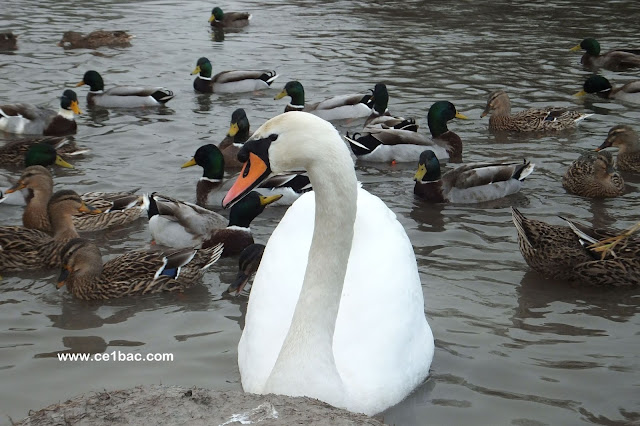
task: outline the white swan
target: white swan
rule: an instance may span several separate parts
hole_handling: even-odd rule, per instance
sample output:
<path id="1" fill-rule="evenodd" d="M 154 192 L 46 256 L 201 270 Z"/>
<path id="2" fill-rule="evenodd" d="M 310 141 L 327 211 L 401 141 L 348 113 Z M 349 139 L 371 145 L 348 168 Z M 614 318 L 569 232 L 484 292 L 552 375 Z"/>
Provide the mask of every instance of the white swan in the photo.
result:
<path id="1" fill-rule="evenodd" d="M 425 317 L 423 295 L 412 246 L 403 228 L 381 200 L 358 187 L 353 164 L 346 146 L 331 124 L 311 114 L 300 112 L 287 112 L 266 122 L 241 149 L 239 157 L 246 165 L 222 202 L 225 207 L 236 201 L 271 174 L 305 168 L 315 191 L 303 195 L 291 206 L 269 240 L 252 288 L 244 329 L 238 348 L 238 362 L 244 391 L 254 393 L 270 393 L 313 397 L 354 412 L 377 413 L 399 402 L 427 377 L 434 350 L 433 335 Z"/>

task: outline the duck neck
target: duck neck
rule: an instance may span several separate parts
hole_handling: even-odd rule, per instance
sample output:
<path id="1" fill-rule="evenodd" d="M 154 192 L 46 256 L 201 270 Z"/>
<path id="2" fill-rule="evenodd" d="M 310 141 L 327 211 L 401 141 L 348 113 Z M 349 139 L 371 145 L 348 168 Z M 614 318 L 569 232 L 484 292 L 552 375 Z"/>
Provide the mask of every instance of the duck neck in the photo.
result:
<path id="1" fill-rule="evenodd" d="M 315 389 L 313 396 L 331 402 L 341 397 L 342 383 L 336 367 L 333 352 L 333 337 L 353 238 L 357 204 L 357 183 L 352 160 L 344 153 L 338 152 L 346 147 L 340 143 L 324 148 L 306 168 L 315 194 L 315 224 L 303 284 L 287 336 L 267 384 L 267 391 L 277 392 L 281 384 L 288 394 L 306 394 L 307 389 Z M 301 382 L 300 393 L 292 392 L 291 382 Z"/>
<path id="2" fill-rule="evenodd" d="M 48 185 L 45 187 L 31 188 L 29 189 L 31 197 L 28 202 L 23 213 L 23 225 L 28 228 L 37 229 L 47 232 L 51 231 L 51 226 L 47 211 L 47 204 L 52 195 L 53 189 L 52 185 Z"/>
<path id="3" fill-rule="evenodd" d="M 436 114 L 431 114 L 431 110 L 428 115 L 428 126 L 430 130 L 432 137 L 436 138 L 445 133 L 449 131 L 446 120 L 442 117 Z"/>
<path id="4" fill-rule="evenodd" d="M 63 213 L 64 214 L 54 214 L 49 217 L 51 224 L 54 239 L 61 240 L 71 239 L 79 237 L 72 220 L 72 215 Z"/>

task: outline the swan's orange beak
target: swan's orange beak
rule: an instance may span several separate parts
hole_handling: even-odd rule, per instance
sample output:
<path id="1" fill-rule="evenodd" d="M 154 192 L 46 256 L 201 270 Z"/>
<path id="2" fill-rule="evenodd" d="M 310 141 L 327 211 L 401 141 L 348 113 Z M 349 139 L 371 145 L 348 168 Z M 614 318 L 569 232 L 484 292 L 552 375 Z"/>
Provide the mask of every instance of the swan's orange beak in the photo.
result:
<path id="1" fill-rule="evenodd" d="M 226 208 L 240 199 L 254 188 L 268 176 L 271 172 L 269 166 L 256 154 L 252 152 L 249 152 L 249 156 L 235 182 L 227 193 L 222 202 L 222 207 Z"/>

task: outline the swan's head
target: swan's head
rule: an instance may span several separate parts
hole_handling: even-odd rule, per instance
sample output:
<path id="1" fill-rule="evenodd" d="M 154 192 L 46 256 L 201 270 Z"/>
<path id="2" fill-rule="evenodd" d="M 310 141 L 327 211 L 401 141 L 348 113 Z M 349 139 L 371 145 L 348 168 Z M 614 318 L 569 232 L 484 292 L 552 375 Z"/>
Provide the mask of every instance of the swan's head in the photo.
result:
<path id="1" fill-rule="evenodd" d="M 314 115 L 303 112 L 291 111 L 277 116 L 269 120 L 261 126 L 243 146 L 238 153 L 238 160 L 245 164 L 231 189 L 227 193 L 222 203 L 225 209 L 243 197 L 271 175 L 290 171 L 309 170 L 315 162 L 325 160 L 329 158 L 346 158 L 351 162 L 349 154 L 336 129 L 328 122 Z M 344 151 L 339 153 L 335 151 Z"/>

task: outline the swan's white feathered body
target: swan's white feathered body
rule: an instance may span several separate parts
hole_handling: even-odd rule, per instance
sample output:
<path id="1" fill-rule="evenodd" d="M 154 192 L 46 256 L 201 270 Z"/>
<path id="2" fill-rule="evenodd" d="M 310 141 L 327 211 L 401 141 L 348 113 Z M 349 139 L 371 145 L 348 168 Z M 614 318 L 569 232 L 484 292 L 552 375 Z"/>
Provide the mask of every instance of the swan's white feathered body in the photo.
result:
<path id="1" fill-rule="evenodd" d="M 305 167 L 315 191 L 303 195 L 291 206 L 269 239 L 252 288 L 243 334 L 238 349 L 238 362 L 244 391 L 255 393 L 273 393 L 313 397 L 354 412 L 377 413 L 399 402 L 427 377 L 434 350 L 433 336 L 425 317 L 423 294 L 412 245 L 395 215 L 380 199 L 357 187 L 353 165 L 346 146 L 331 124 L 305 113 L 289 112 L 266 122 L 252 138 L 272 138 L 268 152 L 271 172 L 279 173 L 293 167 Z M 258 156 L 252 152 L 253 158 L 244 170 L 249 177 L 249 167 L 257 168 Z M 253 148 L 251 140 L 245 144 L 246 151 Z M 234 198 L 227 194 L 226 203 Z"/>

